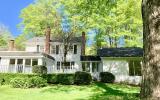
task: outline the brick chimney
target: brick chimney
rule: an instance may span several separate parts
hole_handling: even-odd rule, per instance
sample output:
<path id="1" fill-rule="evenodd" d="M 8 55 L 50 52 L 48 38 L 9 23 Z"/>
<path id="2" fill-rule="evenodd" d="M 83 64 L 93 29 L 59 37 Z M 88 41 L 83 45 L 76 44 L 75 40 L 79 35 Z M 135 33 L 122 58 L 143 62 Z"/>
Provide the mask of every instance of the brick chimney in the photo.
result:
<path id="1" fill-rule="evenodd" d="M 85 54 L 85 47 L 86 41 L 85 32 L 82 32 L 82 37 L 81 50 L 81 55 L 84 56 Z"/>
<path id="2" fill-rule="evenodd" d="M 14 51 L 15 47 L 14 44 L 14 40 L 10 40 L 9 42 L 9 46 L 8 50 L 10 51 Z"/>
<path id="3" fill-rule="evenodd" d="M 46 39 L 45 40 L 45 52 L 46 54 L 50 54 L 50 41 L 51 29 L 52 28 L 48 27 L 47 28 L 45 32 Z"/>

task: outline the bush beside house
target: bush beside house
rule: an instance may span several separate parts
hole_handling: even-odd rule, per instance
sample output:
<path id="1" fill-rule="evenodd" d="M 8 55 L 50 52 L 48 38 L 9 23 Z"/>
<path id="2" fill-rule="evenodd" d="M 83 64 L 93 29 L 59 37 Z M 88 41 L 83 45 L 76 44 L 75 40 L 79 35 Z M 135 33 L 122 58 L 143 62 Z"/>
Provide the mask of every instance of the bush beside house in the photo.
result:
<path id="1" fill-rule="evenodd" d="M 36 65 L 32 67 L 32 72 L 36 74 L 47 74 L 47 67 L 42 65 Z"/>
<path id="2" fill-rule="evenodd" d="M 112 73 L 108 72 L 101 72 L 100 75 L 100 81 L 106 83 L 113 83 L 115 81 L 115 77 Z"/>
<path id="3" fill-rule="evenodd" d="M 80 84 L 89 84 L 93 81 L 92 80 L 91 74 L 86 72 L 81 72 L 79 71 L 75 73 L 75 80 L 74 78 L 75 84 L 79 85 Z"/>

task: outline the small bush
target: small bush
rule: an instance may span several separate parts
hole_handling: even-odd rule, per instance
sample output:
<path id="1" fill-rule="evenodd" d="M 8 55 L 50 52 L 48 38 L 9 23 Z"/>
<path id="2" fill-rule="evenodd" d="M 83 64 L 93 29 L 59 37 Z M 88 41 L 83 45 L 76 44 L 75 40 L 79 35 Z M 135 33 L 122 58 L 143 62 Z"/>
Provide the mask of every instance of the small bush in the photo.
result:
<path id="1" fill-rule="evenodd" d="M 101 72 L 100 75 L 101 82 L 108 83 L 113 83 L 115 81 L 115 77 L 112 73 L 108 72 Z"/>
<path id="2" fill-rule="evenodd" d="M 26 86 L 26 81 L 28 81 L 24 78 L 18 77 L 14 78 L 13 78 L 10 83 L 11 83 L 12 87 L 17 88 L 25 88 Z"/>
<path id="3" fill-rule="evenodd" d="M 64 84 L 65 85 L 69 85 L 74 84 L 74 74 L 57 74 L 56 80 L 57 79 L 56 83 Z"/>
<path id="4" fill-rule="evenodd" d="M 30 88 L 39 87 L 37 88 L 43 87 L 47 85 L 47 80 L 43 79 L 42 77 L 37 76 L 29 78 L 28 84 L 28 88 Z"/>
<path id="5" fill-rule="evenodd" d="M 36 65 L 32 67 L 32 72 L 38 74 L 47 74 L 47 67 L 46 67 L 42 65 Z"/>
<path id="6" fill-rule="evenodd" d="M 46 78 L 48 83 L 56 84 L 57 82 L 57 74 L 48 74 L 45 76 L 45 80 Z"/>
<path id="7" fill-rule="evenodd" d="M 17 88 L 33 88 L 38 87 L 38 88 L 46 86 L 47 82 L 46 80 L 40 77 L 36 76 L 34 77 L 28 78 L 16 77 L 12 79 L 10 83 L 11 83 L 12 87 Z"/>
<path id="8" fill-rule="evenodd" d="M 86 72 L 81 72 L 79 71 L 75 73 L 75 80 L 74 78 L 75 84 L 79 85 L 80 84 L 90 84 L 92 80 L 91 74 Z"/>

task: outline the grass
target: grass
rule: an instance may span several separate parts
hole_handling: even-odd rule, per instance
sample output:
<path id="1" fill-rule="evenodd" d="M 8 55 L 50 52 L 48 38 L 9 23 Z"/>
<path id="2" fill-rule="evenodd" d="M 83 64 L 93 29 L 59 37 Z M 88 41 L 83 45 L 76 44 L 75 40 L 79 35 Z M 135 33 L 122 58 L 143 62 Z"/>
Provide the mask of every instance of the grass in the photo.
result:
<path id="1" fill-rule="evenodd" d="M 139 92 L 139 87 L 127 86 L 129 85 L 112 84 L 94 83 L 94 84 L 86 86 L 65 85 L 54 85 L 38 89 L 38 88 L 30 89 L 26 89 L 10 88 L 12 87 L 7 85 L 1 86 L 0 87 L 0 99 L 3 100 L 139 100 L 138 96 Z"/>

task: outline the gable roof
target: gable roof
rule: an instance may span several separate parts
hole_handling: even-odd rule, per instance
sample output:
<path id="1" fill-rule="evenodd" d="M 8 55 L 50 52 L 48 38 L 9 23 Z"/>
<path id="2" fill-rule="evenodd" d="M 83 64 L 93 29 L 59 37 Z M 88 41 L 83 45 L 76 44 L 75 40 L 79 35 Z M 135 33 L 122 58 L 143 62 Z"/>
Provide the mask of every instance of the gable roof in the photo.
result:
<path id="1" fill-rule="evenodd" d="M 99 55 L 97 56 L 104 57 L 142 57 L 143 55 L 143 49 L 142 48 L 138 48 L 131 47 L 127 48 L 106 48 L 98 49 L 97 54 Z"/>
<path id="2" fill-rule="evenodd" d="M 41 43 L 39 42 L 44 43 L 45 41 L 45 37 L 34 37 L 32 38 L 28 40 L 27 39 L 27 43 L 34 43 L 32 42 L 37 43 Z M 72 41 L 70 42 L 77 43 L 82 41 L 82 37 L 81 36 L 79 37 L 74 37 L 70 40 Z M 50 42 L 62 42 L 63 40 L 63 38 L 51 38 Z"/>

